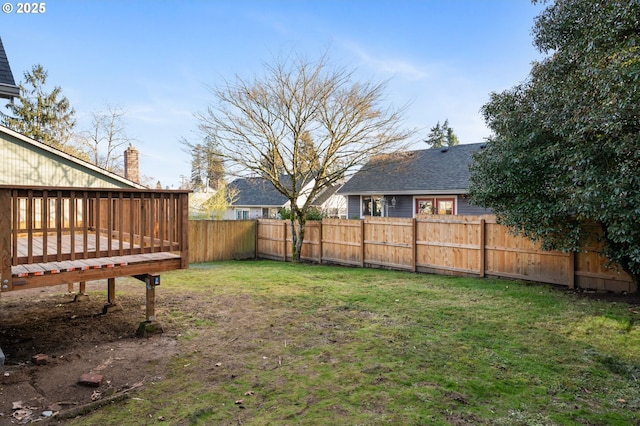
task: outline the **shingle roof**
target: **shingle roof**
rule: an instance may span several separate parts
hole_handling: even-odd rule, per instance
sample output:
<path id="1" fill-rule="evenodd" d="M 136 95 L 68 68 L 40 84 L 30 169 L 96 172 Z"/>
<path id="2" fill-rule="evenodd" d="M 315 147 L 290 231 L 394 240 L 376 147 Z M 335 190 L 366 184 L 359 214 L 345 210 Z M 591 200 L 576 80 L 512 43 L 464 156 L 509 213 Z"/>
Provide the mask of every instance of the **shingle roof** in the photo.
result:
<path id="1" fill-rule="evenodd" d="M 239 206 L 270 206 L 279 207 L 285 204 L 288 200 L 279 192 L 275 188 L 269 180 L 259 177 L 251 178 L 239 178 L 230 183 L 229 187 L 238 191 L 238 195 L 234 205 Z"/>
<path id="2" fill-rule="evenodd" d="M 0 38 L 0 98 L 6 98 L 10 99 L 14 97 L 18 97 L 20 94 L 20 89 L 16 86 L 2 42 Z"/>
<path id="3" fill-rule="evenodd" d="M 425 193 L 466 191 L 469 183 L 469 167 L 472 161 L 472 154 L 484 147 L 485 143 L 459 145 L 447 148 L 435 148 L 382 155 L 373 158 L 354 175 L 337 193 L 344 194 L 393 193 Z"/>
<path id="4" fill-rule="evenodd" d="M 335 194 L 342 184 L 336 183 L 337 184 L 330 185 L 324 188 L 320 193 L 313 201 L 310 205 L 317 206 L 322 206 L 329 198 Z"/>

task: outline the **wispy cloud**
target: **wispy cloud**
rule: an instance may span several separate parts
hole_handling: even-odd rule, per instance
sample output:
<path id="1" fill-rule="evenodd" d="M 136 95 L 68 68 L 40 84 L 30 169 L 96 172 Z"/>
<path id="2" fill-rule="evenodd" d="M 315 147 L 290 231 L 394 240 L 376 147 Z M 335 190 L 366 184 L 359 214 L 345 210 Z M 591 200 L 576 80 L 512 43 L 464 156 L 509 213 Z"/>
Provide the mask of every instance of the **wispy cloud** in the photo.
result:
<path id="1" fill-rule="evenodd" d="M 357 57 L 363 64 L 377 72 L 399 76 L 406 79 L 415 81 L 420 80 L 424 80 L 430 77 L 432 73 L 426 67 L 411 62 L 405 59 L 401 59 L 372 54 L 367 51 L 361 46 L 354 42 L 344 42 L 343 47 Z"/>

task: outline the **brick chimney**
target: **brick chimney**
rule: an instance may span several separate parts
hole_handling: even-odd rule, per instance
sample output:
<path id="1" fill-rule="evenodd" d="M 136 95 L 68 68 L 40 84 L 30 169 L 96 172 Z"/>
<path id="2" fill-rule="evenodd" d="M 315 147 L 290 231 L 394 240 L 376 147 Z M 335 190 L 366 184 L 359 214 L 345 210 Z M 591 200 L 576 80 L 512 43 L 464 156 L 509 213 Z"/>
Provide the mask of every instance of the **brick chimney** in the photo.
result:
<path id="1" fill-rule="evenodd" d="M 125 164 L 124 166 L 125 174 L 125 178 L 137 183 L 139 183 L 139 152 L 131 144 L 127 149 L 124 154 L 124 160 Z"/>

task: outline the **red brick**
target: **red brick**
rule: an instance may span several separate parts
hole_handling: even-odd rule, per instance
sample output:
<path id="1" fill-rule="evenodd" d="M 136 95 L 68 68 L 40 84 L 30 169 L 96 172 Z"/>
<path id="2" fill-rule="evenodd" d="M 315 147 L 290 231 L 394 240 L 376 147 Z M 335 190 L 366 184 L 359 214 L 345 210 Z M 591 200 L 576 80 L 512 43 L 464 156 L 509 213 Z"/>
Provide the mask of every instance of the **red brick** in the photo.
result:
<path id="1" fill-rule="evenodd" d="M 78 381 L 80 385 L 95 387 L 99 387 L 101 384 L 104 378 L 104 376 L 99 374 L 89 373 L 84 373 L 86 374 L 82 374 Z"/>
<path id="2" fill-rule="evenodd" d="M 44 354 L 39 354 L 32 356 L 31 360 L 34 365 L 38 365 L 38 366 L 47 364 L 49 359 L 48 355 Z"/>

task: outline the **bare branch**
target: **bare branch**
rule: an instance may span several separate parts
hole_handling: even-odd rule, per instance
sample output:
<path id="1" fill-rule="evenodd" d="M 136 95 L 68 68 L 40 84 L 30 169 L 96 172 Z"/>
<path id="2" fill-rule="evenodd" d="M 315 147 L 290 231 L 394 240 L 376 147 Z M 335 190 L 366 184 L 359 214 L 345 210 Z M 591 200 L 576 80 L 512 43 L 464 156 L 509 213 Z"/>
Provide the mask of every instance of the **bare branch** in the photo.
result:
<path id="1" fill-rule="evenodd" d="M 404 143 L 415 132 L 401 128 L 402 109 L 396 110 L 384 106 L 386 83 L 359 83 L 354 81 L 353 73 L 343 68 L 330 68 L 326 55 L 313 62 L 297 56 L 279 60 L 265 66 L 265 76 L 246 79 L 237 75 L 233 83 L 227 81 L 211 90 L 214 100 L 205 113 L 197 114 L 201 131 L 216 142 L 231 174 L 261 176 L 269 180 L 290 202 L 294 218 L 303 226 L 304 217 L 315 197 L 327 186 L 332 185 L 358 166 L 377 154 L 405 148 Z"/>

